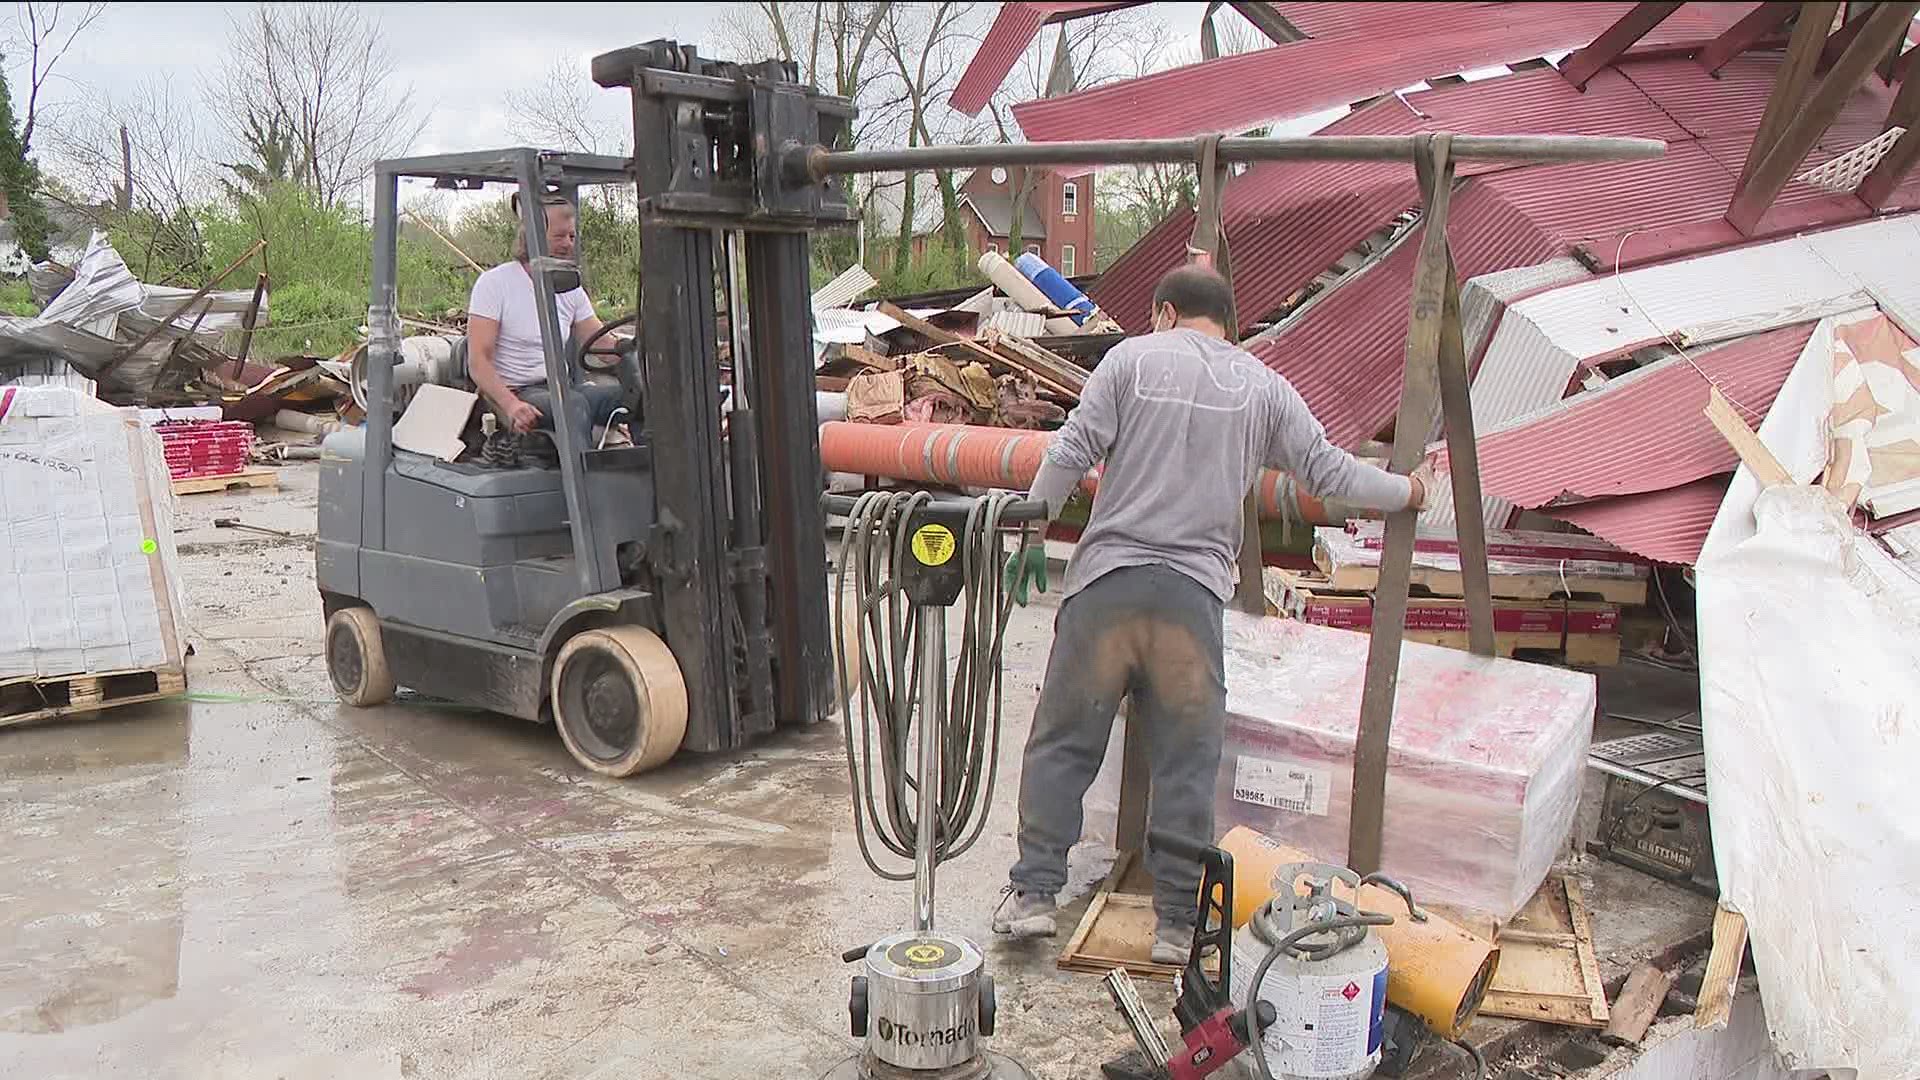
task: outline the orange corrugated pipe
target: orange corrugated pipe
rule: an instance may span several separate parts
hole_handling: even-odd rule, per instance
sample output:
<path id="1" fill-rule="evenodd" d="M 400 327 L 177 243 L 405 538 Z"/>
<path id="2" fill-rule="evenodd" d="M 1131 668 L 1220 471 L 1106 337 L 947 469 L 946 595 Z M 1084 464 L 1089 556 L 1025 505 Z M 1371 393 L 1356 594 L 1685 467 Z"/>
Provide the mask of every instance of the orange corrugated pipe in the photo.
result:
<path id="1" fill-rule="evenodd" d="M 918 424 L 882 425 L 834 421 L 820 426 L 822 464 L 830 471 L 944 485 L 1025 490 L 1032 484 L 1052 433 L 979 426 Z M 1287 518 L 1314 525 L 1343 524 L 1348 518 L 1379 516 L 1371 512 L 1328 503 L 1301 490 L 1289 473 L 1263 468 L 1256 483 L 1261 517 L 1276 520 Z M 1090 493 L 1097 488 L 1097 474 L 1090 473 L 1081 486 Z"/>

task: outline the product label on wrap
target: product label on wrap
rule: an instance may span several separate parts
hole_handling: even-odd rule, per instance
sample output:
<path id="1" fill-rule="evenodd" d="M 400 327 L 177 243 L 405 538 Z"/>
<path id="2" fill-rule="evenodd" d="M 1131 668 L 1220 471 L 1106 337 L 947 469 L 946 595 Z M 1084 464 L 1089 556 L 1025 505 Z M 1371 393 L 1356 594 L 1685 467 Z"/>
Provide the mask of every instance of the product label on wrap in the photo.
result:
<path id="1" fill-rule="evenodd" d="M 1325 816 L 1328 812 L 1330 777 L 1327 771 L 1290 761 L 1263 758 L 1243 754 L 1236 757 L 1233 796 L 1236 800 L 1266 807 L 1315 816 Z"/>

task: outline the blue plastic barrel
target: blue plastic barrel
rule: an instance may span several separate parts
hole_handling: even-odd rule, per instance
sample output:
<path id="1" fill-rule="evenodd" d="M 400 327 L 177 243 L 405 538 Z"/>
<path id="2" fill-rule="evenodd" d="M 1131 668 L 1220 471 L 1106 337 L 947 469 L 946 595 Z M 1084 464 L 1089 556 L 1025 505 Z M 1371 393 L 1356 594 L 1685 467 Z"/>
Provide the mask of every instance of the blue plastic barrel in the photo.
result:
<path id="1" fill-rule="evenodd" d="M 1068 310 L 1075 324 L 1083 324 L 1095 309 L 1094 302 L 1037 254 L 1027 252 L 1019 255 L 1015 261 L 1015 266 L 1058 307 Z"/>

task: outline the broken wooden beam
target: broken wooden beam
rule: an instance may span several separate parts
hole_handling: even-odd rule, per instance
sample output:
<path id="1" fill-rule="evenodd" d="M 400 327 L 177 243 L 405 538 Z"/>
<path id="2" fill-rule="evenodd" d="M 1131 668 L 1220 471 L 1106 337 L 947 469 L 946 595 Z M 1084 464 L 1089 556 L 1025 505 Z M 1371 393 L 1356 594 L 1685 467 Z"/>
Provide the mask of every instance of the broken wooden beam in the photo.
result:
<path id="1" fill-rule="evenodd" d="M 1767 2 L 1760 5 L 1704 47 L 1695 61 L 1709 74 L 1714 74 L 1728 62 L 1772 33 L 1802 8 L 1802 4 L 1794 2 Z"/>
<path id="2" fill-rule="evenodd" d="M 1074 363 L 1031 341 L 990 327 L 984 339 L 1000 362 L 1030 376 L 1044 387 L 1077 401 L 1085 386 L 1088 373 Z"/>
<path id="3" fill-rule="evenodd" d="M 1792 484 L 1791 476 L 1778 460 L 1740 416 L 1719 389 L 1710 389 L 1710 397 L 1704 413 L 1735 451 L 1740 459 L 1764 487 Z"/>
<path id="4" fill-rule="evenodd" d="M 1679 2 L 1642 2 L 1637 4 L 1589 44 L 1569 56 L 1560 68 L 1564 78 L 1577 89 L 1583 90 L 1588 81 L 1622 55 L 1681 6 Z"/>
<path id="5" fill-rule="evenodd" d="M 1902 82 L 1891 106 L 1885 128 L 1900 127 L 1906 129 L 1857 186 L 1854 194 L 1874 210 L 1883 209 L 1893 192 L 1906 177 L 1920 157 L 1920 79 L 1909 78 Z"/>
<path id="6" fill-rule="evenodd" d="M 1790 38 L 1785 57 L 1775 76 L 1774 84 L 1741 171 L 1739 182 L 1743 186 L 1796 114 L 1815 78 L 1815 67 L 1833 17 L 1840 5 L 1836 1 L 1799 4 L 1801 11 Z"/>
<path id="7" fill-rule="evenodd" d="M 1748 933 L 1746 921 L 1741 914 L 1722 906 L 1716 909 L 1713 927 L 1713 945 L 1710 952 L 1695 1013 L 1695 1029 L 1717 1029 L 1725 1026 L 1730 1018 L 1733 999 L 1746 948 Z"/>
<path id="8" fill-rule="evenodd" d="M 1600 1037 L 1603 1042 L 1616 1046 L 1637 1045 L 1645 1035 L 1678 975 L 1677 969 L 1664 969 L 1649 962 L 1643 962 L 1636 965 L 1629 974 L 1622 990 L 1611 1004 L 1609 1022 Z"/>
<path id="9" fill-rule="evenodd" d="M 1828 128 L 1887 49 L 1903 37 L 1920 2 L 1881 3 L 1864 19 L 1862 28 L 1804 105 L 1797 105 L 1774 143 L 1763 152 L 1758 138 L 1748 158 L 1749 169 L 1737 189 L 1725 219 L 1743 233 L 1751 233 L 1823 133 Z M 1794 64 L 1797 56 L 1790 47 L 1788 65 Z M 1773 115 L 1777 102 L 1770 100 L 1767 112 Z M 1764 152 L 1757 167 L 1752 162 Z M 1802 44 L 1796 30 L 1796 45 Z M 1776 95 L 1784 88 L 1776 84 Z"/>

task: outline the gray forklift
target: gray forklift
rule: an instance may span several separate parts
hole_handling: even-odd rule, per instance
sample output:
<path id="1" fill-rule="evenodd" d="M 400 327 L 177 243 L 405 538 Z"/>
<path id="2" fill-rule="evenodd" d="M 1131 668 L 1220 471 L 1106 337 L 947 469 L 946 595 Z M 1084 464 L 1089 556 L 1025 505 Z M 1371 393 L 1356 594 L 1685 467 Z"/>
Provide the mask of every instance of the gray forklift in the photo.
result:
<path id="1" fill-rule="evenodd" d="M 782 726 L 816 723 L 829 713 L 833 690 L 808 276 L 807 229 L 853 219 L 836 183 L 767 190 L 749 131 L 772 116 L 800 143 L 834 146 L 853 110 L 800 84 L 791 64 L 717 65 L 664 41 L 596 59 L 596 80 L 633 89 L 636 157 L 630 160 L 522 149 L 381 161 L 377 167 L 364 426 L 330 436 L 323 445 L 315 571 L 326 617 L 325 658 L 339 697 L 363 707 L 387 701 L 398 687 L 556 726 L 572 756 L 592 772 L 625 777 L 660 765 L 681 749 L 707 753 L 740 747 Z M 406 178 L 454 189 L 513 188 L 528 241 L 553 411 L 552 452 L 501 465 L 480 453 L 447 461 L 394 448 L 396 368 L 403 360 L 395 275 L 400 183 Z M 613 364 L 594 367 L 591 341 L 569 341 L 553 299 L 579 282 L 578 265 L 548 256 L 543 198 L 608 184 L 636 184 L 641 208 L 640 310 L 606 325 L 638 327 Z M 633 445 L 604 447 L 594 444 L 582 384 L 617 378 Z M 461 340 L 447 362 L 409 368 L 408 377 L 471 389 Z M 730 371 L 719 362 L 725 334 Z"/>

